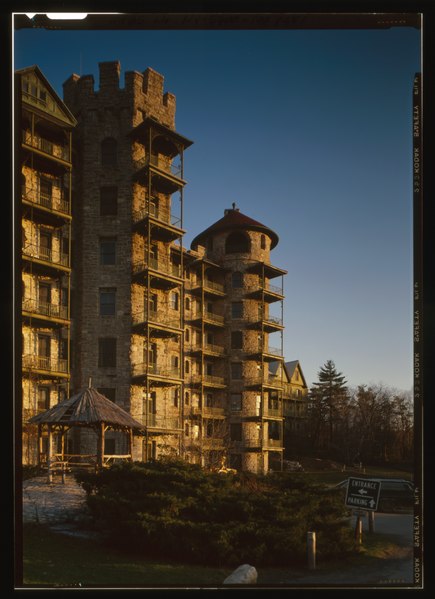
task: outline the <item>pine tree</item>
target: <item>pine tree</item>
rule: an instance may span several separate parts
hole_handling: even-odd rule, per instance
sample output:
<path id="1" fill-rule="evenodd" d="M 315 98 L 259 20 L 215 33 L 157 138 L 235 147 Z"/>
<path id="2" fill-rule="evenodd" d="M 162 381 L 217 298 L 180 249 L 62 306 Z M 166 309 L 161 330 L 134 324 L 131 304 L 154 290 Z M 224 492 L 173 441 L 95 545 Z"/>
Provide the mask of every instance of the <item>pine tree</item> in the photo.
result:
<path id="1" fill-rule="evenodd" d="M 320 447 L 325 446 L 330 449 L 334 441 L 334 431 L 337 427 L 339 417 L 342 405 L 346 401 L 347 393 L 346 381 L 342 373 L 337 371 L 334 362 L 328 359 L 324 366 L 321 367 L 318 373 L 318 382 L 313 383 L 310 395 L 312 410 L 312 418 L 314 442 Z"/>

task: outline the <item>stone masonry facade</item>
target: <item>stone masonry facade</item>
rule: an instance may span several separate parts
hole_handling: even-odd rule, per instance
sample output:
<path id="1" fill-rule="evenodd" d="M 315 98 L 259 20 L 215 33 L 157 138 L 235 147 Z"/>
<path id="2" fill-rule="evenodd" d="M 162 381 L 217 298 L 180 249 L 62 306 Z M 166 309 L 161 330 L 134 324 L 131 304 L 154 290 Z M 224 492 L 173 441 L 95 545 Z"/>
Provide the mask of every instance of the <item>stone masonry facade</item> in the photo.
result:
<path id="1" fill-rule="evenodd" d="M 283 468 L 283 277 L 287 272 L 271 264 L 270 255 L 278 240 L 276 232 L 240 212 L 236 206 L 225 210 L 224 217 L 196 237 L 188 250 L 183 245 L 184 153 L 193 142 L 175 131 L 175 95 L 163 92 L 164 77 L 148 67 L 144 73 L 125 72 L 124 88 L 120 86 L 120 65 L 117 61 L 100 63 L 99 89 L 95 89 L 93 77 L 72 75 L 64 84 L 64 103 L 76 121 L 73 133 L 72 175 L 71 288 L 71 390 L 76 392 L 90 384 L 143 424 L 142 434 L 134 437 L 133 459 L 140 461 L 175 455 L 210 468 L 230 467 L 257 473 Z M 71 430 L 67 446 L 72 453 L 92 453 L 95 440 L 91 432 Z M 105 454 L 125 454 L 125 439 L 120 433 L 107 433 Z"/>

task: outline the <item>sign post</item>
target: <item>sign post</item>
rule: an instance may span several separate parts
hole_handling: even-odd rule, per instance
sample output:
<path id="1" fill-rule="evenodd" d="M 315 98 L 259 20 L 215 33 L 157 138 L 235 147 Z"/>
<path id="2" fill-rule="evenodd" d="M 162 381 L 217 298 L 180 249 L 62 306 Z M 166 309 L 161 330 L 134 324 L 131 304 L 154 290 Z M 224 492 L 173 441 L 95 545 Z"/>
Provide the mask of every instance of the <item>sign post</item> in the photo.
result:
<path id="1" fill-rule="evenodd" d="M 352 507 L 357 509 L 357 518 L 355 532 L 355 538 L 359 544 L 362 542 L 362 522 L 361 518 L 362 510 L 367 510 L 370 516 L 377 510 L 378 506 L 380 492 L 381 482 L 376 480 L 355 478 L 349 478 L 347 488 L 345 504 L 348 507 Z M 374 520 L 370 519 L 371 531 L 373 530 Z"/>

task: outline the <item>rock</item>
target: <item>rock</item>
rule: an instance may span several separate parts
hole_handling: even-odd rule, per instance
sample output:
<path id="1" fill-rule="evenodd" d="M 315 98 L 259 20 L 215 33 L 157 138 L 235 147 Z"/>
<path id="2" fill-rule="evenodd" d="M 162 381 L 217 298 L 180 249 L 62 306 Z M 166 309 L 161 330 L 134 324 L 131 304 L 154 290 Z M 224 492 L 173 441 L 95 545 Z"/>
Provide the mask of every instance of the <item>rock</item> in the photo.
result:
<path id="1" fill-rule="evenodd" d="M 257 584 L 257 573 L 256 568 L 248 564 L 245 564 L 240 566 L 230 575 L 224 580 L 223 584 Z"/>

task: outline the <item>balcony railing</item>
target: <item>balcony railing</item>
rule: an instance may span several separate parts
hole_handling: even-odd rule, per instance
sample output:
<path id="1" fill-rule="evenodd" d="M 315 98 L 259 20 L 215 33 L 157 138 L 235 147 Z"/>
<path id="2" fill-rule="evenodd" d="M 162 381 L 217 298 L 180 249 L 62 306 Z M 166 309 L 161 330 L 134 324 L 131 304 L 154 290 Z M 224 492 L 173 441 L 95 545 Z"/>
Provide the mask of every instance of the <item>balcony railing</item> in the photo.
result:
<path id="1" fill-rule="evenodd" d="M 150 203 L 149 206 L 137 211 L 133 211 L 133 221 L 136 223 L 141 221 L 150 216 L 166 224 L 171 225 L 177 227 L 181 227 L 181 219 L 173 214 L 168 210 L 159 207 L 154 204 Z"/>
<path id="2" fill-rule="evenodd" d="M 71 214 L 69 201 L 62 198 L 61 191 L 59 195 L 45 193 L 32 188 L 24 188 L 22 191 L 22 199 L 29 202 L 39 205 L 54 211 L 69 215 Z"/>
<path id="3" fill-rule="evenodd" d="M 264 349 L 264 353 L 273 355 L 278 356 L 283 356 L 283 350 L 280 348 L 271 347 L 267 347 Z"/>
<path id="4" fill-rule="evenodd" d="M 269 447 L 278 448 L 282 448 L 283 446 L 283 440 L 281 439 L 267 439 L 265 443 L 266 446 Z"/>
<path id="5" fill-rule="evenodd" d="M 225 289 L 223 284 L 205 279 L 203 283 L 204 290 L 205 289 L 206 289 L 223 293 L 225 292 Z"/>
<path id="6" fill-rule="evenodd" d="M 208 406 L 204 406 L 202 410 L 204 416 L 224 416 L 225 414 L 225 409 L 222 407 Z"/>
<path id="7" fill-rule="evenodd" d="M 141 272 L 149 268 L 156 271 L 166 275 L 170 275 L 179 278 L 182 276 L 181 266 L 165 261 L 160 261 L 156 258 L 149 257 L 149 259 L 145 259 L 137 261 L 133 263 L 133 272 L 136 274 Z"/>
<path id="8" fill-rule="evenodd" d="M 40 370 L 48 372 L 53 372 L 68 373 L 68 364 L 67 360 L 58 358 L 54 358 L 49 356 L 44 356 L 32 354 L 28 354 L 23 356 L 22 361 L 23 368 L 28 369 L 33 369 Z"/>
<path id="9" fill-rule="evenodd" d="M 220 324 L 224 324 L 224 316 L 208 311 L 204 311 L 204 319 Z"/>
<path id="10" fill-rule="evenodd" d="M 155 375 L 161 377 L 173 379 L 179 379 L 181 374 L 179 368 L 173 368 L 159 365 L 151 363 L 147 365 L 146 363 L 141 363 L 137 364 L 133 364 L 132 370 L 133 376 L 150 375 Z"/>
<path id="11" fill-rule="evenodd" d="M 276 387 L 282 388 L 283 384 L 281 378 L 277 376 L 270 376 L 266 375 L 262 376 L 251 377 L 246 379 L 246 383 L 249 385 L 262 385 L 260 384 Z"/>
<path id="12" fill-rule="evenodd" d="M 162 310 L 149 310 L 148 315 L 148 322 L 152 322 L 152 323 L 173 328 L 180 328 L 181 324 L 180 322 L 180 318 L 169 318 L 167 312 Z M 145 310 L 141 310 L 143 311 L 136 312 L 132 314 L 132 318 L 133 324 L 143 324 L 147 322 L 147 314 Z"/>
<path id="13" fill-rule="evenodd" d="M 26 244 L 23 248 L 23 254 L 29 257 L 33 257 L 52 264 L 61 265 L 65 267 L 69 267 L 69 255 L 43 246 L 39 246 L 35 244 Z"/>
<path id="14" fill-rule="evenodd" d="M 22 299 L 22 310 L 28 312 L 34 313 L 49 317 L 55 318 L 68 319 L 68 308 L 67 306 L 44 302 L 36 299 Z"/>
<path id="15" fill-rule="evenodd" d="M 264 315 L 262 319 L 263 319 L 264 322 L 275 324 L 281 326 L 283 323 L 283 319 L 280 317 L 268 315 Z"/>
<path id="16" fill-rule="evenodd" d="M 139 418 L 140 423 L 151 428 L 156 428 L 168 430 L 179 429 L 181 428 L 181 421 L 178 417 L 159 415 L 161 414 L 148 413 L 150 414 L 143 414 L 141 418 Z"/>
<path id="17" fill-rule="evenodd" d="M 45 138 L 38 135 L 33 135 L 33 138 L 29 131 L 23 131 L 23 142 L 27 145 L 38 149 L 46 154 L 59 158 L 65 161 L 70 161 L 70 154 L 69 147 L 64 146 L 55 143 Z"/>
<path id="18" fill-rule="evenodd" d="M 150 156 L 145 156 L 139 159 L 133 161 L 133 163 L 136 170 L 139 170 L 149 165 L 157 167 L 158 169 L 172 175 L 180 179 L 182 175 L 182 169 L 180 164 L 173 164 L 168 161 L 153 155 Z"/>

